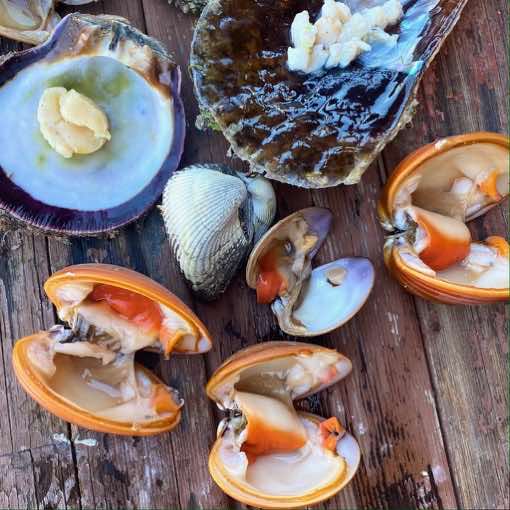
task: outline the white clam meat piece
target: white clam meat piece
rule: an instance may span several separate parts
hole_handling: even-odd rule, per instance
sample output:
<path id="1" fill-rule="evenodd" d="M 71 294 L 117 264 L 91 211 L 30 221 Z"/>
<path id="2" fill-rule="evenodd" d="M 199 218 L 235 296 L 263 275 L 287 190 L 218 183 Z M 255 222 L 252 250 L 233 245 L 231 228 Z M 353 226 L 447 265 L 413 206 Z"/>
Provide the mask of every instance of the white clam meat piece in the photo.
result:
<path id="1" fill-rule="evenodd" d="M 308 72 L 311 55 L 310 51 L 307 49 L 299 47 L 296 48 L 290 47 L 288 49 L 287 60 L 288 66 L 291 71 L 297 71 Z"/>
<path id="2" fill-rule="evenodd" d="M 351 39 L 351 40 L 334 44 L 330 48 L 330 53 L 326 63 L 326 68 L 332 68 L 338 66 L 345 68 L 362 53 L 365 51 L 370 51 L 371 46 L 360 39 Z"/>
<path id="3" fill-rule="evenodd" d="M 297 48 L 303 48 L 311 51 L 315 43 L 317 33 L 317 29 L 310 21 L 308 11 L 302 11 L 296 15 L 291 26 L 291 36 L 292 44 Z"/>
<path id="4" fill-rule="evenodd" d="M 345 3 L 341 2 L 337 2 L 334 0 L 325 0 L 323 6 L 321 10 L 321 16 L 330 18 L 337 19 L 342 22 L 347 21 L 351 16 L 351 11 L 349 7 Z"/>
<path id="5" fill-rule="evenodd" d="M 320 44 L 327 48 L 338 40 L 342 29 L 342 23 L 339 19 L 328 17 L 321 17 L 316 21 L 315 26 L 317 30 L 316 44 Z"/>
<path id="6" fill-rule="evenodd" d="M 510 284 L 509 271 L 509 261 L 507 257 L 498 256 L 491 266 L 478 277 L 473 283 L 475 287 L 488 289 L 493 288 L 509 288 Z"/>
<path id="7" fill-rule="evenodd" d="M 311 73 L 316 72 L 323 68 L 328 60 L 328 51 L 321 45 L 317 45 L 313 47 L 313 49 L 310 58 L 309 65 L 307 71 Z"/>
<path id="8" fill-rule="evenodd" d="M 70 355 L 71 356 L 96 358 L 101 360 L 104 366 L 114 360 L 116 356 L 114 352 L 100 345 L 85 341 L 78 341 L 80 342 L 64 343 L 55 343 L 54 350 L 57 353 Z"/>

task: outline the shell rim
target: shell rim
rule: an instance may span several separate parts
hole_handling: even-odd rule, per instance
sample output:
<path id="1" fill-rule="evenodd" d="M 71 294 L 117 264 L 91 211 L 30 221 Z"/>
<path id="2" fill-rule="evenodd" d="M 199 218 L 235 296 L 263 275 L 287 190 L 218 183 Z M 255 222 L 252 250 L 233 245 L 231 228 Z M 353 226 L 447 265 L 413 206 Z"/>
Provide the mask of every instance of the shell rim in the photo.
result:
<path id="1" fill-rule="evenodd" d="M 402 260 L 398 252 L 397 247 L 391 245 L 391 251 L 389 254 L 392 272 L 400 273 L 406 283 L 405 287 L 415 288 L 433 299 L 432 293 L 436 295 L 435 299 L 439 301 L 443 298 L 452 300 L 452 303 L 457 303 L 476 304 L 480 302 L 490 302 L 505 301 L 510 299 L 510 289 L 492 288 L 482 288 L 466 285 L 452 283 L 427 275 L 407 266 Z M 463 293 L 459 297 L 459 289 Z"/>

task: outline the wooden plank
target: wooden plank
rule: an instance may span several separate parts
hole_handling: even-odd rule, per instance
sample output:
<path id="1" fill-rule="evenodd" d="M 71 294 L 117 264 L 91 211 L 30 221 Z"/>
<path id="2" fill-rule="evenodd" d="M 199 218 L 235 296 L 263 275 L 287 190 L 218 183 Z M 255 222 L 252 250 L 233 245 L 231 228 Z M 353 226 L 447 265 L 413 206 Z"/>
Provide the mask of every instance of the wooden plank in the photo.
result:
<path id="1" fill-rule="evenodd" d="M 508 353 L 507 317 L 504 305 L 458 307 L 435 305 L 416 298 L 416 305 L 431 371 L 454 482 L 461 508 L 508 508 L 510 504 L 509 474 L 507 453 L 508 423 L 507 363 Z M 453 34 L 425 77 L 419 98 L 421 104 L 411 130 L 403 132 L 385 153 L 385 159 L 390 169 L 412 149 L 442 136 L 478 130 L 508 132 L 507 104 L 508 94 L 508 3 L 503 0 L 491 2 L 470 2 Z M 477 240 L 495 234 L 508 237 L 508 208 L 505 204 L 471 223 L 470 227 Z"/>

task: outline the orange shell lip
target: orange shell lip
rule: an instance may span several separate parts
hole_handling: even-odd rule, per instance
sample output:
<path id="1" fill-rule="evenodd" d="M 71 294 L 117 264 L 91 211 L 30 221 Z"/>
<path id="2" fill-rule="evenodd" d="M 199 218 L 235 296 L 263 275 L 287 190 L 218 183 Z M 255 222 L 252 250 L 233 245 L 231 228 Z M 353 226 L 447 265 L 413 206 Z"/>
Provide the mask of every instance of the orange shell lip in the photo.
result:
<path id="1" fill-rule="evenodd" d="M 25 361 L 27 355 L 26 350 L 29 344 L 41 335 L 36 334 L 17 341 L 13 350 L 13 368 L 18 381 L 31 398 L 48 411 L 66 421 L 91 430 L 119 435 L 134 436 L 148 436 L 170 431 L 180 422 L 181 414 L 179 410 L 172 416 L 135 427 L 130 423 L 117 422 L 96 416 L 92 413 L 86 411 L 64 399 L 44 385 L 29 363 Z M 141 370 L 156 384 L 161 384 L 158 378 L 147 369 L 137 363 L 137 368 Z"/>
<path id="2" fill-rule="evenodd" d="M 217 368 L 207 384 L 206 389 L 207 394 L 213 401 L 218 401 L 216 390 L 225 380 L 246 368 L 250 367 L 280 358 L 294 356 L 300 354 L 310 354 L 321 351 L 328 352 L 333 352 L 339 356 L 339 360 L 349 365 L 348 374 L 352 369 L 352 362 L 346 357 L 334 350 L 319 346 L 315 344 L 300 342 L 272 341 L 274 342 L 265 342 L 251 346 L 240 351 L 233 355 Z M 313 392 L 319 392 L 326 387 L 338 382 L 339 378 L 335 378 L 325 384 Z M 310 393 L 300 395 L 299 399 L 310 395 Z"/>
<path id="3" fill-rule="evenodd" d="M 388 257 L 388 265 L 390 270 L 403 286 L 412 292 L 422 297 L 433 301 L 450 304 L 464 304 L 471 305 L 505 301 L 510 298 L 510 289 L 489 289 L 450 283 L 422 273 L 406 265 L 402 260 L 396 247 L 392 247 L 391 252 Z"/>
<path id="4" fill-rule="evenodd" d="M 59 300 L 57 291 L 60 285 L 72 282 L 84 282 L 111 285 L 138 293 L 176 312 L 196 327 L 202 337 L 208 341 L 209 345 L 207 349 L 201 352 L 207 352 L 212 346 L 211 336 L 206 327 L 191 309 L 176 296 L 157 282 L 142 274 L 127 268 L 108 264 L 81 264 L 67 267 L 51 275 L 44 285 L 45 292 L 58 311 L 64 304 Z"/>
<path id="5" fill-rule="evenodd" d="M 510 149 L 510 140 L 508 136 L 502 134 L 490 132 L 473 132 L 444 138 L 423 146 L 404 158 L 391 174 L 386 183 L 378 205 L 378 211 L 381 222 L 387 224 L 392 222 L 392 211 L 396 196 L 401 186 L 408 177 L 420 166 L 426 161 L 438 155 L 446 152 L 454 148 L 475 143 L 491 143 L 505 147 Z"/>
<path id="6" fill-rule="evenodd" d="M 504 301 L 508 300 L 510 296 L 510 289 L 488 289 L 448 282 L 422 273 L 405 265 L 394 246 L 391 245 L 384 250 L 384 260 L 391 272 L 402 285 L 411 292 L 421 297 L 438 302 L 452 304 L 479 304 Z M 489 132 L 474 132 L 441 139 L 421 147 L 406 157 L 395 169 L 387 180 L 377 207 L 378 215 L 381 223 L 386 230 L 394 231 L 393 218 L 393 208 L 398 193 L 405 181 L 423 164 L 430 159 L 455 148 L 477 143 L 492 143 L 510 150 L 510 140 L 508 136 L 502 134 Z M 460 258 L 463 250 L 461 245 L 452 246 L 457 253 L 449 254 L 455 259 Z M 497 202 L 478 211 L 473 217 L 477 216 L 499 203 Z M 490 179 L 485 185 L 493 192 L 495 184 Z M 444 264 L 441 262 L 435 269 L 440 270 Z M 498 249 L 504 250 L 504 246 L 498 242 Z M 434 255 L 441 255 L 440 250 L 435 250 Z M 439 249 L 444 241 L 440 239 L 438 245 Z M 500 197 L 501 201 L 506 197 Z M 420 258 L 424 259 L 421 253 Z"/>
<path id="7" fill-rule="evenodd" d="M 96 416 L 64 398 L 46 386 L 27 360 L 27 347 L 44 333 L 40 333 L 17 340 L 13 350 L 13 366 L 16 377 L 25 391 L 44 408 L 64 420 L 92 430 L 120 435 L 137 436 L 153 435 L 172 430 L 179 423 L 181 414 L 179 407 L 171 408 L 171 403 L 160 394 L 156 394 L 157 403 L 165 411 L 171 412 L 170 416 L 137 425 L 131 423 L 119 422 Z M 82 282 L 108 284 L 138 293 L 173 310 L 195 327 L 202 337 L 208 341 L 208 351 L 212 345 L 211 337 L 205 326 L 191 310 L 178 298 L 162 286 L 144 275 L 126 268 L 104 264 L 82 264 L 65 268 L 52 275 L 45 283 L 44 288 L 50 300 L 59 309 L 64 304 L 59 300 L 57 291 L 60 285 L 70 282 Z M 157 390 L 163 383 L 151 371 L 136 363 L 136 368 L 142 371 L 153 383 Z"/>

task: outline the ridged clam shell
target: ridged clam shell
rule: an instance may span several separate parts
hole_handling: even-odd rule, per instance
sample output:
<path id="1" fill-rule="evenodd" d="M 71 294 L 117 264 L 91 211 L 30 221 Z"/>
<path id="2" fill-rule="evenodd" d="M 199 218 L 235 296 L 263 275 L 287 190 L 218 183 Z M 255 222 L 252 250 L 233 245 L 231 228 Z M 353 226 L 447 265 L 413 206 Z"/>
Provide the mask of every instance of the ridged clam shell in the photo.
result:
<path id="1" fill-rule="evenodd" d="M 175 174 L 168 182 L 163 197 L 162 212 L 172 249 L 182 272 L 194 292 L 203 298 L 210 300 L 215 298 L 224 291 L 244 260 L 254 243 L 269 227 L 274 219 L 276 204 L 274 192 L 270 183 L 260 176 L 253 178 L 239 174 L 225 166 L 209 164 L 192 165 Z"/>

